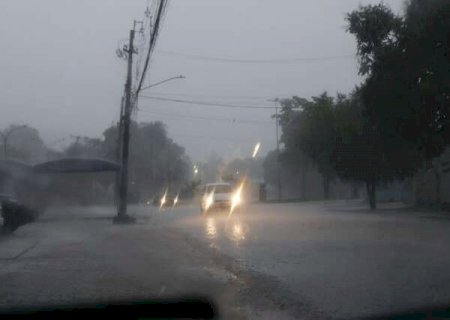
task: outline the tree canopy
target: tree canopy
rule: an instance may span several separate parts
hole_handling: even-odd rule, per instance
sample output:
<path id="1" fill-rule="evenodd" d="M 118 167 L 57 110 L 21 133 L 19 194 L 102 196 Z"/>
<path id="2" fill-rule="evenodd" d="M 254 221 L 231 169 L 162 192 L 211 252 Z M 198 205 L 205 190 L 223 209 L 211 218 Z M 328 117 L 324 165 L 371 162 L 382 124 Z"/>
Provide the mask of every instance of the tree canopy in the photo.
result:
<path id="1" fill-rule="evenodd" d="M 361 88 L 361 97 L 371 120 L 379 127 L 383 144 L 394 148 L 403 143 L 416 150 L 417 162 L 427 160 L 439 155 L 450 142 L 449 114 L 450 110 L 450 60 L 449 56 L 450 4 L 449 0 L 411 0 L 407 4 L 404 16 L 397 16 L 384 4 L 363 6 L 347 15 L 348 31 L 354 35 L 357 41 L 357 48 L 360 61 L 360 74 L 367 76 Z"/>
<path id="2" fill-rule="evenodd" d="M 309 100 L 297 97 L 292 97 L 292 99 L 284 99 L 280 101 L 282 107 L 279 119 L 282 130 L 281 142 L 285 145 L 284 161 L 294 158 L 298 161 L 308 161 L 303 157 L 306 155 L 313 160 L 319 171 L 324 176 L 324 194 L 327 199 L 329 195 L 329 182 L 334 178 L 334 169 L 330 161 L 334 145 L 335 130 L 334 121 L 335 114 L 334 110 L 335 106 L 333 98 L 325 92 L 320 95 L 313 97 Z"/>

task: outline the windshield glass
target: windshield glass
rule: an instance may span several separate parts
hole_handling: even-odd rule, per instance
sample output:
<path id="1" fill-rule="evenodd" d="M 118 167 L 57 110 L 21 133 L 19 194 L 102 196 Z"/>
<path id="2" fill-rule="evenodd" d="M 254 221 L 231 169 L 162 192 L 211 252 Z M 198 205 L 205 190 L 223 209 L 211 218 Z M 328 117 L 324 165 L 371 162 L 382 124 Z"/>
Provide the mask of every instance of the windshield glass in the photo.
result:
<path id="1" fill-rule="evenodd" d="M 181 302 L 202 297 L 221 319 L 354 319 L 390 318 L 390 314 L 437 306 L 450 309 L 450 0 L 38 0 L 0 0 L 0 243 L 0 314 L 18 309 L 92 306 L 97 311 L 105 303 L 174 309 L 170 302 Z M 176 317 L 168 315 L 159 318 L 196 318 L 186 314 Z"/>

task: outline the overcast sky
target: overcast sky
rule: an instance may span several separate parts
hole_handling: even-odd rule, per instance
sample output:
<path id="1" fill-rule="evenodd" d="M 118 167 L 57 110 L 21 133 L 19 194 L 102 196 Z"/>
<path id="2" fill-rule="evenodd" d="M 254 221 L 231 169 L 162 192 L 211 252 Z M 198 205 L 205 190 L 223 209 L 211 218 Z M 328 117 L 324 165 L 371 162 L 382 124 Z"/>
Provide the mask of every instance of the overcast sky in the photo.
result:
<path id="1" fill-rule="evenodd" d="M 355 52 L 355 41 L 345 30 L 345 13 L 357 8 L 359 4 L 375 3 L 380 1 L 356 0 L 171 0 L 164 21 L 153 57 L 147 83 L 153 83 L 180 74 L 186 75 L 186 79 L 172 81 L 144 93 L 165 98 L 212 102 L 235 105 L 274 106 L 268 100 L 296 95 L 308 98 L 325 90 L 332 94 L 339 92 L 348 93 L 359 81 Z M 148 0 L 39 0 L 0 0 L 0 34 L 1 44 L 0 65 L 1 129 L 12 123 L 28 124 L 38 129 L 48 145 L 58 147 L 62 137 L 69 144 L 71 135 L 100 137 L 105 128 L 118 121 L 119 106 L 124 84 L 126 63 L 115 55 L 116 48 L 127 38 L 134 19 L 141 20 Z M 200 160 L 215 151 L 225 158 L 249 156 L 256 141 L 262 141 L 262 154 L 275 147 L 275 126 L 270 117 L 273 113 L 272 109 L 242 109 L 220 108 L 151 100 L 142 98 L 139 102 L 138 121 L 161 120 L 167 124 L 170 136 L 184 147 L 193 160 Z M 398 13 L 403 5 L 403 0 L 384 0 Z"/>

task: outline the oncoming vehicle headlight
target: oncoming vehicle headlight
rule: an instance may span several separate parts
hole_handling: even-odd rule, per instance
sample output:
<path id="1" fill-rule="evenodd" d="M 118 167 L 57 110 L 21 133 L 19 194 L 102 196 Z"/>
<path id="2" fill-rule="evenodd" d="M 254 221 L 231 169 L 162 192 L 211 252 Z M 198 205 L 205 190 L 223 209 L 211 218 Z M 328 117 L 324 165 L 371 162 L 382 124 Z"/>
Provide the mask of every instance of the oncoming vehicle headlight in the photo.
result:
<path id="1" fill-rule="evenodd" d="M 244 182 L 242 182 L 232 196 L 231 200 L 231 204 L 230 211 L 229 215 L 231 215 L 235 208 L 241 203 L 242 199 L 242 192 L 244 184 Z"/>
<path id="2" fill-rule="evenodd" d="M 232 207 L 235 207 L 241 203 L 241 197 L 240 193 L 236 192 L 238 193 L 235 193 L 232 197 Z"/>
<path id="3" fill-rule="evenodd" d="M 163 196 L 160 200 L 160 209 L 165 205 L 166 201 L 167 191 L 166 191 Z"/>
<path id="4" fill-rule="evenodd" d="M 214 194 L 213 192 L 209 194 L 206 199 L 205 208 L 207 211 L 210 208 L 213 203 L 214 199 Z"/>

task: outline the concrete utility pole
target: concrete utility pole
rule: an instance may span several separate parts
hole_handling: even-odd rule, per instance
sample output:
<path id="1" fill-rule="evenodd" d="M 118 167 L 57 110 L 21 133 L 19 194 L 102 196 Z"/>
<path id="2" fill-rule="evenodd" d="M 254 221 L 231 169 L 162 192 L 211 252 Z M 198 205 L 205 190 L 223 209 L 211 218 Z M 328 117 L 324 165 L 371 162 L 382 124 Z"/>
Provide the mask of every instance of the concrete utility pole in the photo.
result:
<path id="1" fill-rule="evenodd" d="M 128 54 L 128 58 L 127 77 L 125 89 L 125 102 L 123 116 L 123 135 L 121 153 L 122 153 L 120 177 L 119 196 L 119 205 L 117 217 L 113 221 L 117 223 L 129 223 L 135 220 L 127 214 L 128 186 L 128 168 L 129 150 L 130 128 L 130 120 L 133 102 L 132 92 L 132 72 L 134 48 L 134 41 L 136 21 L 135 20 L 134 26 L 130 33 L 128 49 L 126 51 Z"/>
<path id="2" fill-rule="evenodd" d="M 277 189 L 277 195 L 278 201 L 280 201 L 282 197 L 282 185 L 281 180 L 280 163 L 280 159 L 279 138 L 279 129 L 278 108 L 278 99 L 271 99 L 267 101 L 274 102 L 275 106 L 275 124 L 276 144 L 276 159 Z"/>
<path id="3" fill-rule="evenodd" d="M 117 124 L 117 141 L 115 153 L 115 158 L 118 164 L 119 163 L 121 162 L 122 145 L 123 119 L 124 110 L 125 96 L 123 95 L 121 99 L 120 108 L 120 112 L 119 121 Z M 114 196 L 115 204 L 119 209 L 119 193 L 120 179 L 121 171 L 117 171 L 119 172 L 116 172 L 115 183 Z"/>
<path id="4" fill-rule="evenodd" d="M 281 177 L 280 172 L 280 159 L 279 140 L 279 134 L 278 115 L 278 108 L 276 100 L 275 102 L 275 108 L 276 128 L 276 148 L 277 152 L 276 157 L 276 167 L 277 173 L 278 197 L 278 201 L 280 201 L 282 197 Z"/>
<path id="5" fill-rule="evenodd" d="M 125 96 L 122 96 L 121 100 L 120 109 L 120 115 L 118 125 L 117 145 L 116 150 L 116 161 L 120 163 L 122 148 L 122 143 L 123 125 L 123 121 L 125 102 Z"/>

